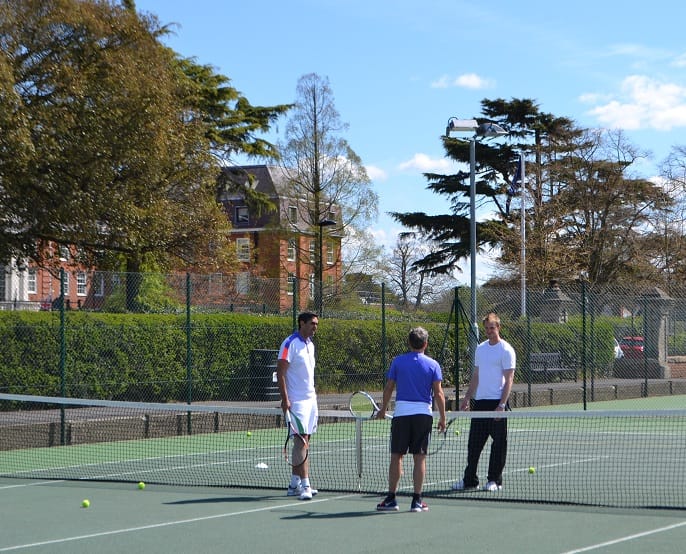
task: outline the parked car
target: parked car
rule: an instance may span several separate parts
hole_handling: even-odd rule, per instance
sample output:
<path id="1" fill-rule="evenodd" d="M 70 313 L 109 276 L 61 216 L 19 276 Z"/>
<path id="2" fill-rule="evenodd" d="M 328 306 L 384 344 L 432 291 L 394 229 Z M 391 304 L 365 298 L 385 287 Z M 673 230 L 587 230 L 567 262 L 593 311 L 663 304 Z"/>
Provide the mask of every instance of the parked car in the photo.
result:
<path id="1" fill-rule="evenodd" d="M 644 338 L 641 336 L 625 336 L 620 341 L 620 346 L 625 358 L 643 358 L 644 354 Z"/>
<path id="2" fill-rule="evenodd" d="M 623 352 L 619 343 L 617 339 L 613 339 L 614 341 L 614 358 L 616 359 L 623 358 L 624 356 L 624 352 Z"/>

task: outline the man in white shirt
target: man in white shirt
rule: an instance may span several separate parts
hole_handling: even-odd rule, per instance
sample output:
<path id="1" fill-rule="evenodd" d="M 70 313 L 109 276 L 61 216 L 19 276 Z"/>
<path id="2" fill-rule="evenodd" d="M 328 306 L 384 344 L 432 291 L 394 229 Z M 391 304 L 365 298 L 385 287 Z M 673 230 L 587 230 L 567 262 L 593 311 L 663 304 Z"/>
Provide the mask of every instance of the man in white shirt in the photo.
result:
<path id="1" fill-rule="evenodd" d="M 308 443 L 312 433 L 316 432 L 318 416 L 317 398 L 314 385 L 315 351 L 312 339 L 318 327 L 318 316 L 310 312 L 303 312 L 298 317 L 298 330 L 283 341 L 280 348 L 277 361 L 277 383 L 281 397 L 281 407 L 285 414 L 288 409 L 297 417 L 302 426 L 302 435 Z M 293 445 L 292 460 L 305 460 L 301 464 L 294 466 L 290 484 L 287 492 L 287 496 L 298 496 L 302 500 L 310 500 L 318 491 L 312 488 L 309 479 L 309 456 L 305 456 L 306 443 L 296 440 Z"/>
<path id="2" fill-rule="evenodd" d="M 467 392 L 460 405 L 460 410 L 487 411 L 501 412 L 507 409 L 516 365 L 516 354 L 512 346 L 500 337 L 500 318 L 494 313 L 489 313 L 483 320 L 487 340 L 477 346 L 475 357 L 475 365 Z M 463 479 L 455 483 L 452 488 L 459 491 L 475 489 L 479 486 L 477 467 L 481 453 L 489 437 L 492 439 L 487 481 L 484 490 L 494 492 L 502 489 L 502 475 L 506 460 L 507 446 L 507 418 L 473 418 L 471 422 L 468 443 L 467 465 L 464 471 Z"/>

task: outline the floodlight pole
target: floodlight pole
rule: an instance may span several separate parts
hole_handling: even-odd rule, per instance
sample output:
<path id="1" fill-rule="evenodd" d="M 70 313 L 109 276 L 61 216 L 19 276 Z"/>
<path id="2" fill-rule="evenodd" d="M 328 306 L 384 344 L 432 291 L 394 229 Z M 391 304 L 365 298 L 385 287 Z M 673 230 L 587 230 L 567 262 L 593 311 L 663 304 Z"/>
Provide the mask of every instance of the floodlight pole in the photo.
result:
<path id="1" fill-rule="evenodd" d="M 477 317 L 476 279 L 477 249 L 476 203 L 476 137 L 481 136 L 489 138 L 507 134 L 507 131 L 497 124 L 488 122 L 480 124 L 474 119 L 464 120 L 450 117 L 446 129 L 446 137 L 449 137 L 452 131 L 474 131 L 474 135 L 470 139 L 470 230 L 470 322 L 471 332 L 469 338 L 470 362 L 470 374 L 475 367 L 475 354 L 479 336 Z"/>

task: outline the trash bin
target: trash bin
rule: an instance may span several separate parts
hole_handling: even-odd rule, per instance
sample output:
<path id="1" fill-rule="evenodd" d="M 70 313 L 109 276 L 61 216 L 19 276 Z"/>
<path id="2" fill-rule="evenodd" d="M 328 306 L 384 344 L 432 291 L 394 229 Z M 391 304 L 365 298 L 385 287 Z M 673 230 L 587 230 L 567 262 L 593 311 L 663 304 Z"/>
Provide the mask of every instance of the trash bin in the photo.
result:
<path id="1" fill-rule="evenodd" d="M 280 401 L 280 395 L 277 384 L 276 373 L 276 366 L 278 355 L 278 350 L 255 349 L 250 352 L 250 388 L 249 395 L 251 400 L 272 401 Z"/>

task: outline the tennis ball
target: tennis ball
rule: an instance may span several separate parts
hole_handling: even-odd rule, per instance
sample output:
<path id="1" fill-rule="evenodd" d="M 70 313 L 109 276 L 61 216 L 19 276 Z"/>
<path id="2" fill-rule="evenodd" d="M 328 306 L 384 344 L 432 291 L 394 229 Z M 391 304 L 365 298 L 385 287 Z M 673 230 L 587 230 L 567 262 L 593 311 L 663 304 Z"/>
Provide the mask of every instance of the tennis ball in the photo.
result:
<path id="1" fill-rule="evenodd" d="M 145 483 L 141 481 L 141 482 L 138 483 L 138 488 L 142 490 L 145 489 Z"/>
<path id="2" fill-rule="evenodd" d="M 249 437 L 253 436 L 252 435 L 252 432 L 249 431 L 245 434 Z"/>
<path id="3" fill-rule="evenodd" d="M 530 474 L 534 474 L 536 471 L 535 467 L 532 466 L 528 468 L 530 469 L 528 470 Z"/>
<path id="4" fill-rule="evenodd" d="M 455 435 L 460 435 L 460 431 L 459 429 L 455 429 L 454 432 Z"/>
<path id="5" fill-rule="evenodd" d="M 82 502 L 82 507 L 84 508 L 88 508 L 90 505 L 90 501 L 88 499 L 84 499 Z"/>

